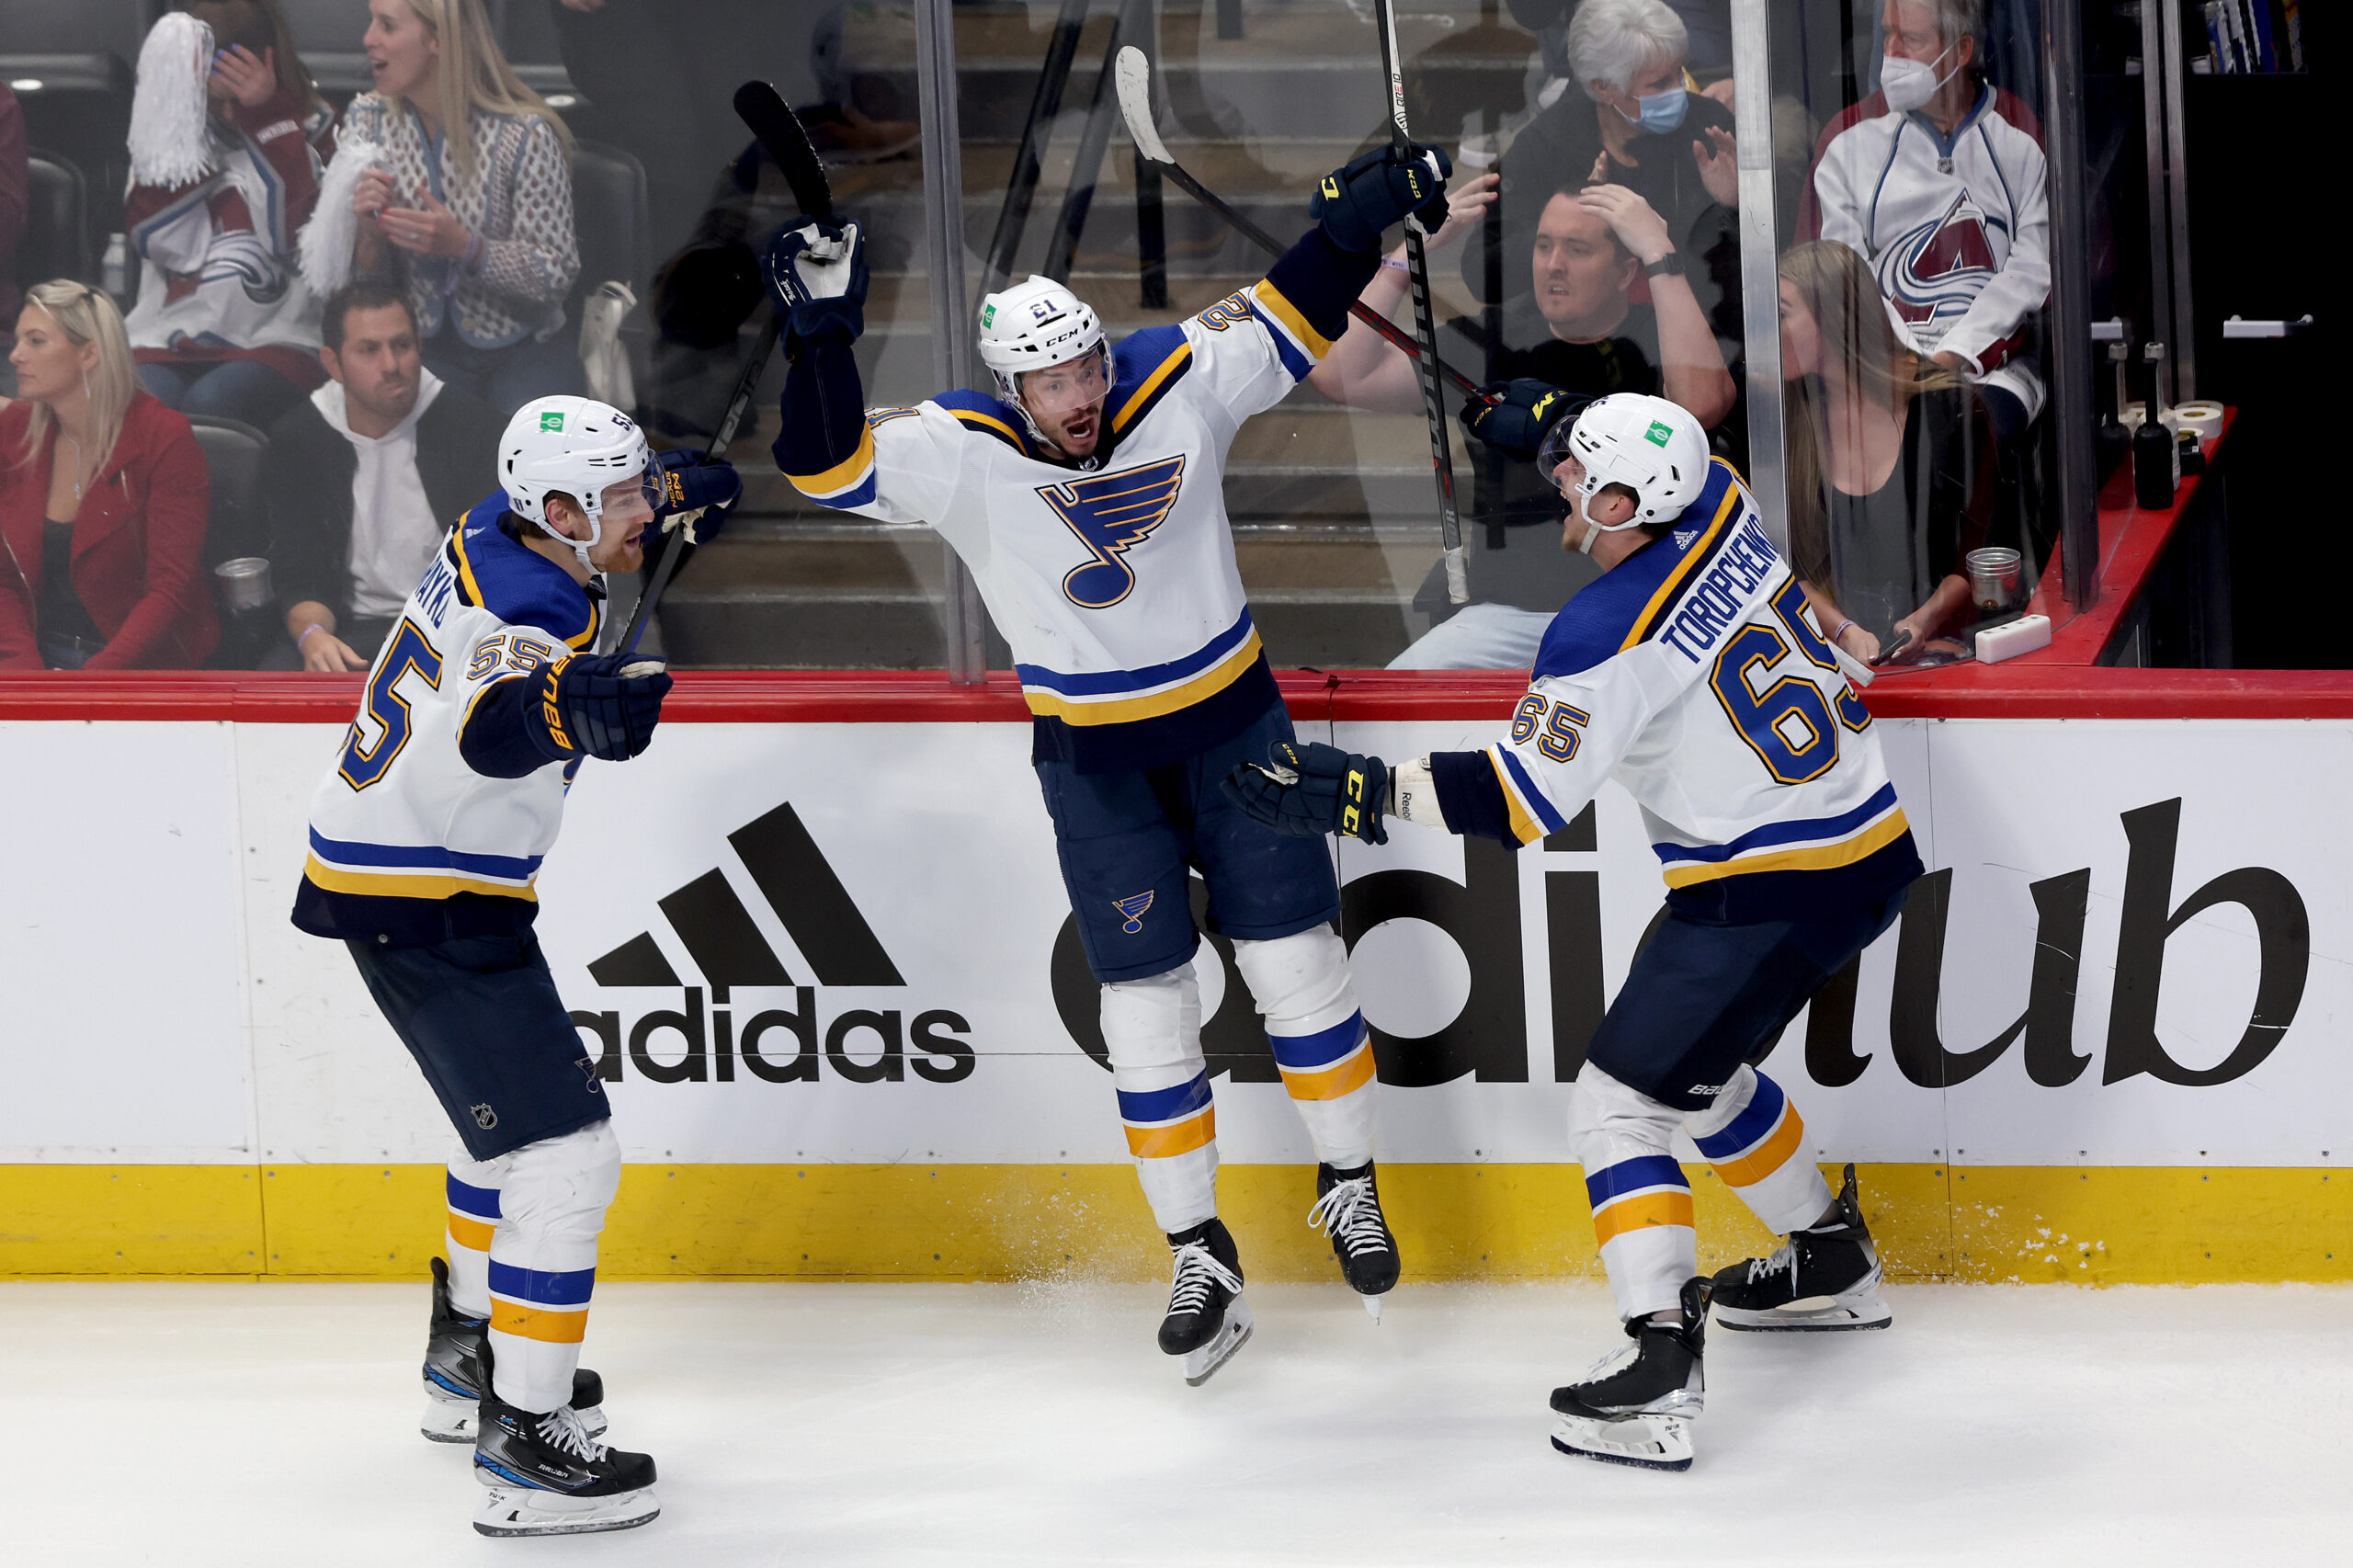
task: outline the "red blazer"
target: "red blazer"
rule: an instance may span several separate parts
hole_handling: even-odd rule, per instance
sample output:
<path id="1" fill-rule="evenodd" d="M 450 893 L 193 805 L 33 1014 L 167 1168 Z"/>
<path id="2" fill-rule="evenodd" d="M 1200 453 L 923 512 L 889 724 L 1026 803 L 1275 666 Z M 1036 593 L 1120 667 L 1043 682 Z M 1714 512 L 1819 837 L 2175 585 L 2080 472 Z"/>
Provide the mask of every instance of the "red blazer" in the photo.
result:
<path id="1" fill-rule="evenodd" d="M 135 392 L 114 450 L 86 489 L 73 529 L 72 583 L 108 642 L 86 664 L 89 670 L 198 667 L 217 643 L 218 629 L 210 584 L 200 562 L 209 517 L 209 475 L 205 460 L 187 419 L 142 390 Z M 0 413 L 0 534 L 7 548 L 0 556 L 0 669 L 41 669 L 35 631 L 37 592 L 42 571 L 43 524 L 57 439 L 53 423 L 42 449 L 27 460 L 23 449 L 32 406 L 20 399 Z"/>

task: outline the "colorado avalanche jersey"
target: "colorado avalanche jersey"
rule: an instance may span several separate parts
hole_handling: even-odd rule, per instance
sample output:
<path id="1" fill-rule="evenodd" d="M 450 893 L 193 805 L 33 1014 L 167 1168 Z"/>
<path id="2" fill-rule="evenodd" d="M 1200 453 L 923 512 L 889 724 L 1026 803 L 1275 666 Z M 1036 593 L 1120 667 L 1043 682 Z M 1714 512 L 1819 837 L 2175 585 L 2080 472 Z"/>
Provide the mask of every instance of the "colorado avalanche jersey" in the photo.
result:
<path id="1" fill-rule="evenodd" d="M 827 403 L 856 392 L 847 346 L 813 345 L 788 384 L 777 459 L 796 489 L 824 506 L 894 522 L 927 522 L 960 552 L 1008 644 L 1037 725 L 1039 751 L 1095 773 L 1154 767 L 1234 734 L 1279 698 L 1244 594 L 1222 493 L 1225 456 L 1242 421 L 1280 402 L 1328 350 L 1377 259 L 1337 250 L 1317 232 L 1310 233 L 1259 282 L 1176 325 L 1136 331 L 1116 346 L 1101 447 L 1084 469 L 1048 458 L 1016 411 L 988 395 L 956 391 L 909 407 L 870 409 L 857 426 L 827 417 Z"/>
<path id="2" fill-rule="evenodd" d="M 460 517 L 405 605 L 369 672 L 362 702 L 337 756 L 312 796 L 308 856 L 293 916 L 296 926 L 319 936 L 412 944 L 526 928 L 536 911 L 535 876 L 558 835 L 566 792 L 578 761 L 549 761 L 524 733 L 524 706 L 537 701 L 538 676 L 548 665 L 595 645 L 602 603 L 558 564 L 522 544 L 498 492 Z"/>
<path id="3" fill-rule="evenodd" d="M 2035 118 L 2014 95 L 1984 85 L 1972 108 L 1949 137 L 1921 113 L 1893 114 L 1879 92 L 1846 111 L 1824 131 L 1801 215 L 1799 233 L 1845 244 L 1870 261 L 1892 316 L 1913 346 L 1925 354 L 1957 352 L 1984 373 L 1984 379 L 2018 395 L 2030 415 L 2041 407 L 2042 385 L 2030 361 L 2011 358 L 2024 342 L 2028 317 L 2045 303 L 2050 286 L 2047 166 Z"/>
<path id="4" fill-rule="evenodd" d="M 1674 904 L 1688 913 L 1733 922 L 1793 918 L 1883 896 L 1919 875 L 1922 869 L 1867 712 L 1838 670 L 1795 577 L 1763 530 L 1755 505 L 1729 464 L 1713 460 L 1703 493 L 1673 528 L 1575 594 L 1549 628 L 1506 739 L 1483 752 L 1437 754 L 1431 763 L 1449 826 L 1526 845 L 1563 829 L 1612 777 L 1638 801 Z"/>

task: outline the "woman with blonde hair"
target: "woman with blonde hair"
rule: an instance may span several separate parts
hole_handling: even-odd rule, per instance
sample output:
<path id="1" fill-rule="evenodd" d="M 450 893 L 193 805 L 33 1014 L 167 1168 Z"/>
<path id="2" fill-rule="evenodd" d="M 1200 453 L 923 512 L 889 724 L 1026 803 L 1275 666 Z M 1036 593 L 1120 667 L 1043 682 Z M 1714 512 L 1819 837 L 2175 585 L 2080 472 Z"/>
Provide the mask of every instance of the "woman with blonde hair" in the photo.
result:
<path id="1" fill-rule="evenodd" d="M 212 652 L 218 625 L 201 566 L 210 501 L 207 465 L 187 420 L 139 385 L 122 317 L 106 293 L 74 280 L 51 280 L 28 289 L 10 359 L 18 378 L 17 400 L 0 404 L 0 669 L 193 668 Z"/>
<path id="2" fill-rule="evenodd" d="M 571 134 L 547 103 L 519 80 L 498 49 L 479 0 L 369 0 L 369 23 L 363 40 L 375 86 L 347 108 L 342 139 L 318 211 L 302 237 L 303 273 L 323 298 L 356 276 L 392 282 L 407 292 L 424 342 L 424 362 L 439 378 L 489 402 L 505 415 L 537 396 L 587 392 L 578 355 L 566 340 L 564 301 L 580 268 L 570 179 Z"/>
<path id="3" fill-rule="evenodd" d="M 316 206 L 322 174 L 334 151 L 334 118 L 296 53 L 276 0 L 190 0 L 155 23 L 142 51 L 130 133 L 131 185 L 125 201 L 128 242 L 143 263 L 138 299 L 126 322 L 143 384 L 172 408 L 267 426 L 324 379 L 317 358 L 319 306 L 297 272 L 297 234 Z"/>
<path id="4" fill-rule="evenodd" d="M 1813 242 L 1790 249 L 1779 265 L 1782 373 L 1789 382 L 1788 444 L 1790 556 L 1825 634 L 1859 658 L 1910 662 L 1971 608 L 1963 562 L 1966 552 L 1993 542 L 2025 548 L 2016 534 L 2016 508 L 2003 495 L 1992 422 L 1979 392 L 1949 371 L 1925 362 L 1895 335 L 1870 267 L 1857 253 L 1836 242 Z"/>

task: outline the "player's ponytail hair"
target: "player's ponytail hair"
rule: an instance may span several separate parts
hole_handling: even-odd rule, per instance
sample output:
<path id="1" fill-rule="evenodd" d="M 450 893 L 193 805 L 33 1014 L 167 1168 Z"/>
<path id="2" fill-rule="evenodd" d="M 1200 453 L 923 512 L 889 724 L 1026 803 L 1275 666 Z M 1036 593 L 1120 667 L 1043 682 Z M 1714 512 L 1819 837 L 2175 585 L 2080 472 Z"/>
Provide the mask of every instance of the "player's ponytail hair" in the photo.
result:
<path id="1" fill-rule="evenodd" d="M 50 317 L 76 348 L 96 341 L 99 350 L 97 364 L 87 373 L 90 448 L 84 457 L 85 481 L 102 470 L 114 450 L 137 386 L 131 351 L 121 314 L 110 298 L 101 290 L 68 278 L 34 284 L 24 291 L 28 308 L 36 307 Z M 20 464 L 35 463 L 55 416 L 47 403 L 28 399 L 31 405 L 25 444 L 17 458 Z"/>
<path id="2" fill-rule="evenodd" d="M 1900 412 L 1919 392 L 1961 385 L 1954 373 L 1923 360 L 1897 336 L 1872 271 L 1860 255 L 1836 241 L 1816 241 L 1795 246 L 1782 256 L 1778 273 L 1814 320 L 1825 371 L 1860 393 Z M 1826 588 L 1830 581 L 1825 511 L 1824 454 L 1830 441 L 1824 375 L 1810 374 L 1787 381 L 1788 490 L 1792 564 L 1800 578 Z"/>
<path id="3" fill-rule="evenodd" d="M 556 135 L 568 161 L 574 152 L 571 131 L 554 109 L 518 77 L 498 46 L 480 0 L 401 0 L 441 45 L 436 73 L 447 142 L 460 177 L 470 183 L 481 178 L 476 144 L 467 124 L 474 112 L 545 120 Z M 391 106 L 397 116 L 405 106 L 395 97 Z"/>

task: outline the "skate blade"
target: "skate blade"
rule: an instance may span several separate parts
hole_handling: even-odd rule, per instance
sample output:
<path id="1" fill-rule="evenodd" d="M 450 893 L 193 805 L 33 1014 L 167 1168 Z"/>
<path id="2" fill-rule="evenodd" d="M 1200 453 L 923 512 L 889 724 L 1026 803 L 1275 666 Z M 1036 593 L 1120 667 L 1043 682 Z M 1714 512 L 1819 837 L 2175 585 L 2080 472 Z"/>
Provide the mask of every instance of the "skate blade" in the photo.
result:
<path id="1" fill-rule="evenodd" d="M 1183 1359 L 1185 1380 L 1188 1386 L 1198 1387 L 1209 1379 L 1247 1342 L 1253 1331 L 1253 1317 L 1247 1305 L 1238 1297 L 1228 1303 L 1225 1319 L 1219 1332 L 1210 1343 L 1186 1354 Z"/>
<path id="2" fill-rule="evenodd" d="M 1892 1309 L 1876 1291 L 1859 1294 L 1803 1299 L 1782 1308 L 1758 1311 L 1716 1306 L 1713 1316 L 1718 1326 L 1738 1332 L 1840 1332 L 1884 1329 L 1892 1324 Z"/>
<path id="3" fill-rule="evenodd" d="M 486 1536 L 504 1537 L 597 1533 L 639 1528 L 658 1517 L 661 1507 L 651 1487 L 607 1496 L 577 1497 L 540 1490 L 508 1486 L 488 1487 L 485 1498 L 473 1521 L 475 1531 Z"/>
<path id="4" fill-rule="evenodd" d="M 1377 1325 L 1381 1320 L 1384 1301 L 1386 1292 L 1366 1295 L 1359 1298 L 1365 1309 Z"/>
<path id="5" fill-rule="evenodd" d="M 425 1385 L 428 1403 L 420 1421 L 420 1434 L 429 1441 L 446 1444 L 474 1444 L 477 1437 L 478 1402 L 457 1396 L 428 1380 Z M 606 1431 L 608 1422 L 600 1405 L 574 1411 L 589 1438 L 598 1437 Z"/>
<path id="6" fill-rule="evenodd" d="M 1552 1447 L 1563 1453 L 1611 1463 L 1673 1471 L 1687 1471 L 1694 1461 L 1688 1422 L 1685 1417 L 1656 1415 L 1631 1416 L 1613 1421 L 1598 1421 L 1557 1414 L 1551 1437 Z"/>

